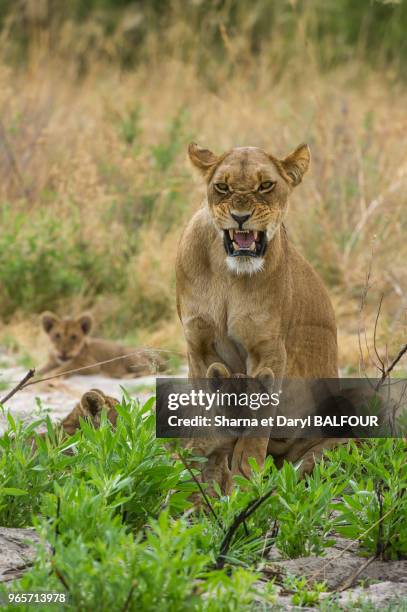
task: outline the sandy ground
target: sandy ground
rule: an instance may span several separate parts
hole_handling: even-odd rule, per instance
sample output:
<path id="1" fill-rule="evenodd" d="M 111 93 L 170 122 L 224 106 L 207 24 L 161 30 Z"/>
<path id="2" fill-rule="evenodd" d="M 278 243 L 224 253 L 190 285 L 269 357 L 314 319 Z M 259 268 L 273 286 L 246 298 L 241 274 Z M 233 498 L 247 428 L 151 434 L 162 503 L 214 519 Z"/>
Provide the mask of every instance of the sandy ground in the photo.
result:
<path id="1" fill-rule="evenodd" d="M 40 410 L 48 411 L 52 420 L 60 420 L 70 412 L 84 392 L 93 388 L 101 389 L 107 394 L 120 399 L 124 390 L 128 392 L 130 396 L 144 402 L 155 393 L 155 376 L 150 376 L 134 379 L 114 379 L 99 375 L 79 376 L 70 377 L 65 379 L 61 378 L 32 385 L 18 392 L 4 405 L 5 411 L 9 411 L 13 416 L 17 416 L 29 422 L 38 418 Z M 27 370 L 19 367 L 2 368 L 0 380 L 1 384 L 0 397 L 5 397 L 8 392 L 26 374 Z M 0 414 L 0 436 L 7 427 L 6 413 Z"/>

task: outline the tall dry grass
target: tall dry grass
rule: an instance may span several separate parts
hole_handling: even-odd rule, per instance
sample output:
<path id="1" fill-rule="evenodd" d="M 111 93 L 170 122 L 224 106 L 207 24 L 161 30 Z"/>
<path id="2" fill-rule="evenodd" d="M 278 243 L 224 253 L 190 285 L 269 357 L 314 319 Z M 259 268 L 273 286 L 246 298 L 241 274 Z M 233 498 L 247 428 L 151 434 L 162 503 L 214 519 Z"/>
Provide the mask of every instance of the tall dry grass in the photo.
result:
<path id="1" fill-rule="evenodd" d="M 202 74 L 197 56 L 186 60 L 173 53 L 164 59 L 155 37 L 145 51 L 147 59 L 129 72 L 96 60 L 79 80 L 73 62 L 49 56 L 41 42 L 24 69 L 15 69 L 3 62 L 0 66 L 0 198 L 2 209 L 0 244 L 0 312 L 5 333 L 29 317 L 34 328 L 37 314 L 46 307 L 67 315 L 90 307 L 105 335 L 182 350 L 182 331 L 176 319 L 174 300 L 174 258 L 182 226 L 202 202 L 203 186 L 191 175 L 186 156 L 186 144 L 192 139 L 220 152 L 238 144 L 256 145 L 282 157 L 304 140 L 310 144 L 313 162 L 310 173 L 293 195 L 287 226 L 293 240 L 321 274 L 332 296 L 338 318 L 341 366 L 355 372 L 359 361 L 358 336 L 360 299 L 370 265 L 372 283 L 364 313 L 370 343 L 380 293 L 386 294 L 377 339 L 383 353 L 394 354 L 406 333 L 407 291 L 407 211 L 407 96 L 403 85 L 397 83 L 391 70 L 375 72 L 356 58 L 326 72 L 316 59 L 318 49 L 308 41 L 300 41 L 305 54 L 294 53 L 282 72 L 277 61 L 284 41 L 276 36 L 264 53 L 242 57 L 242 39 L 222 31 L 225 59 Z M 182 41 L 184 23 L 167 33 L 174 43 Z M 26 325 L 22 342 L 29 343 Z"/>

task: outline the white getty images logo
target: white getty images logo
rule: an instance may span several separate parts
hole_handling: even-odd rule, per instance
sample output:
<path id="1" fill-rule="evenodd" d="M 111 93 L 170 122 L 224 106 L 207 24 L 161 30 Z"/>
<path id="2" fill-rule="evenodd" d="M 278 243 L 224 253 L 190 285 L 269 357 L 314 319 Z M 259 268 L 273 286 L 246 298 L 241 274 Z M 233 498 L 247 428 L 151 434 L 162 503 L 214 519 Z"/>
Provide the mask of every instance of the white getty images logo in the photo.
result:
<path id="1" fill-rule="evenodd" d="M 278 392 L 272 393 L 230 393 L 218 391 L 210 393 L 200 390 L 192 390 L 188 392 L 178 393 L 170 393 L 168 396 L 168 410 L 177 410 L 181 407 L 199 407 L 208 411 L 215 407 L 245 407 L 254 410 L 269 406 L 278 406 L 280 402 L 280 396 Z"/>

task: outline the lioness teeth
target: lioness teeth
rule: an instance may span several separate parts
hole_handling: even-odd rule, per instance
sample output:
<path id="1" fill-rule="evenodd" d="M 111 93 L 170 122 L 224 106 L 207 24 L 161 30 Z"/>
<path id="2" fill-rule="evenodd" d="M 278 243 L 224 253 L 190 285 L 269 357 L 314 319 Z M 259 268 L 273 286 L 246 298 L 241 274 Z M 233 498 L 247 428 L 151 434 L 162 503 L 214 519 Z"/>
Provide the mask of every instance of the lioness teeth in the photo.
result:
<path id="1" fill-rule="evenodd" d="M 258 231 L 255 230 L 254 233 L 254 238 L 256 242 L 258 238 Z"/>
<path id="2" fill-rule="evenodd" d="M 256 249 L 256 245 L 255 241 L 253 241 L 250 247 L 250 251 L 251 250 L 255 251 Z"/>
<path id="3" fill-rule="evenodd" d="M 233 242 L 234 235 L 234 231 L 233 229 L 229 229 L 228 231 L 229 233 L 230 238 Z"/>

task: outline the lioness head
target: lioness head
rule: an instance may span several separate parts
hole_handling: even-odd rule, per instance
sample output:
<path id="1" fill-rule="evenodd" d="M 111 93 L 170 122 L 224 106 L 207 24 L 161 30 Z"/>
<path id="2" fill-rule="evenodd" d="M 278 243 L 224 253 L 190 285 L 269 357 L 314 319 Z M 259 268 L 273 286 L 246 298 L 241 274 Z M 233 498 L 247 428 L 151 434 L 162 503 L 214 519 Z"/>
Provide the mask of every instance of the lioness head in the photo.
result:
<path id="1" fill-rule="evenodd" d="M 193 165 L 199 169 L 207 184 L 207 199 L 210 213 L 223 238 L 226 260 L 229 269 L 238 274 L 253 273 L 262 269 L 268 244 L 284 220 L 288 205 L 288 198 L 292 188 L 300 183 L 309 166 L 310 152 L 306 144 L 301 145 L 282 161 L 256 147 L 247 147 L 235 148 L 219 157 L 210 151 L 192 143 L 189 147 L 189 156 Z"/>
<path id="2" fill-rule="evenodd" d="M 85 343 L 93 324 L 93 318 L 88 314 L 83 314 L 76 319 L 70 318 L 61 319 L 55 314 L 51 312 L 44 312 L 41 316 L 41 321 L 43 329 L 48 335 L 51 342 L 52 351 L 58 362 L 63 363 L 73 359 L 80 353 Z"/>

